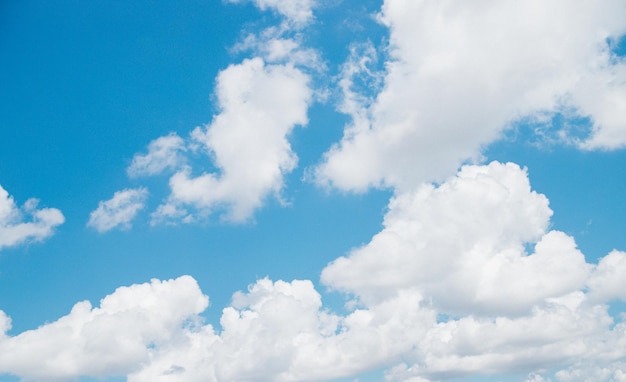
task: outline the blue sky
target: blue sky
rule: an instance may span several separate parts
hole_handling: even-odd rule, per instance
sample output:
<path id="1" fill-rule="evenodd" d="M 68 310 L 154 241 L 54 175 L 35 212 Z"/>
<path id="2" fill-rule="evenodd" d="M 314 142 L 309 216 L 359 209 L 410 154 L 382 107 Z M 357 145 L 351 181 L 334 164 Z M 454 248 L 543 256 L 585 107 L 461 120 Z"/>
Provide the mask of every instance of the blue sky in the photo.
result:
<path id="1" fill-rule="evenodd" d="M 624 0 L 523 2 L 278 0 L 149 2 L 26 1 L 0 4 L 0 372 L 0 380 L 252 381 L 369 380 L 407 381 L 472 380 L 535 381 L 621 381 L 626 375 L 625 277 L 626 271 L 626 81 Z"/>

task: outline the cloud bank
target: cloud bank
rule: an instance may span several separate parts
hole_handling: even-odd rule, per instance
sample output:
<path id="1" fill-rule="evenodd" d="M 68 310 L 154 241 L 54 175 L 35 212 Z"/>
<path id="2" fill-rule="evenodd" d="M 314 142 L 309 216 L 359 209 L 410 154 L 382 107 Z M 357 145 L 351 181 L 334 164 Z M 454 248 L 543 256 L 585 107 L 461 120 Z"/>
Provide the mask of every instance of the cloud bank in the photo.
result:
<path id="1" fill-rule="evenodd" d="M 391 199 L 382 230 L 369 243 L 330 263 L 321 274 L 323 285 L 346 293 L 348 313 L 340 314 L 327 309 L 311 280 L 279 281 L 260 279 L 246 291 L 233 294 L 232 305 L 223 310 L 219 329 L 203 324 L 199 314 L 206 309 L 208 300 L 190 276 L 120 288 L 93 307 L 87 302 L 79 302 L 68 315 L 34 330 L 0 338 L 0 372 L 15 374 L 27 380 L 69 379 L 84 375 L 99 377 L 127 375 L 129 381 L 290 381 L 323 380 L 357 375 L 379 367 L 387 367 L 387 381 L 439 380 L 488 373 L 526 373 L 537 381 L 543 370 L 558 367 L 563 369 L 554 375 L 558 381 L 576 380 L 577 375 L 598 375 L 598 366 L 605 370 L 600 382 L 619 377 L 626 350 L 626 325 L 610 317 L 607 304 L 616 299 L 625 299 L 626 281 L 620 276 L 626 269 L 626 252 L 613 251 L 595 264 L 587 263 L 571 236 L 549 229 L 551 212 L 547 198 L 531 189 L 526 171 L 515 164 L 494 162 L 486 166 L 464 166 L 457 175 L 436 186 L 431 184 Z M 3 313 L 1 326 L 5 332 L 10 328 L 10 319 Z"/>

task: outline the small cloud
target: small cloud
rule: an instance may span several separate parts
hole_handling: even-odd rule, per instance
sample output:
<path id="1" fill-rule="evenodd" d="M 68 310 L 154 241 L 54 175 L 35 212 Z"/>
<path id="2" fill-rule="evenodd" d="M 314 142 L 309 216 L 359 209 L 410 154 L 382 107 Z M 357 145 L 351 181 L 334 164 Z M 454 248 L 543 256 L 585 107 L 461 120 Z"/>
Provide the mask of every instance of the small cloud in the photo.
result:
<path id="1" fill-rule="evenodd" d="M 131 164 L 126 171 L 130 177 L 148 176 L 157 175 L 167 169 L 173 170 L 180 166 L 184 159 L 181 155 L 181 151 L 185 151 L 185 145 L 183 139 L 173 132 L 166 136 L 160 137 L 152 141 L 149 145 L 147 154 L 135 154 Z"/>
<path id="2" fill-rule="evenodd" d="M 286 18 L 287 21 L 295 27 L 302 27 L 309 23 L 313 18 L 313 14 L 312 10 L 316 4 L 316 0 L 292 0 L 288 1 L 280 0 L 252 0 L 255 6 L 264 11 L 265 10 L 270 9 L 278 13 L 282 16 Z M 228 0 L 232 3 L 241 3 L 247 0 Z"/>
<path id="3" fill-rule="evenodd" d="M 51 236 L 54 232 L 54 227 L 64 223 L 65 219 L 61 211 L 55 208 L 47 208 L 37 209 L 39 200 L 32 198 L 26 201 L 21 208 L 17 206 L 13 198 L 5 189 L 0 186 L 0 250 L 5 247 L 10 247 L 18 245 L 30 240 L 37 241 L 41 241 Z M 30 222 L 24 215 L 30 215 Z"/>
<path id="4" fill-rule="evenodd" d="M 119 226 L 123 229 L 127 229 L 131 226 L 130 222 L 134 219 L 139 210 L 143 209 L 148 193 L 147 188 L 139 188 L 137 189 L 126 189 L 121 191 L 115 192 L 112 198 L 106 201 L 99 202 L 98 208 L 91 213 L 87 226 L 91 227 L 102 233 L 110 230 Z"/>

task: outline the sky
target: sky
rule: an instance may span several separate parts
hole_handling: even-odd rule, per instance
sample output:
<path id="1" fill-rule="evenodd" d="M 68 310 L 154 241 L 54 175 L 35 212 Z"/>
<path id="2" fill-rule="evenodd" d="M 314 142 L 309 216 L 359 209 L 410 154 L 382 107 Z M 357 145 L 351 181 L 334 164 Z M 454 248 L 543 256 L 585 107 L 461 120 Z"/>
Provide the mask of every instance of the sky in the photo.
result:
<path id="1" fill-rule="evenodd" d="M 26 0 L 0 3 L 0 381 L 411 381 L 519 381 L 523 382 L 626 381 L 626 0 L 438 0 L 183 0 L 175 2 L 131 1 Z"/>

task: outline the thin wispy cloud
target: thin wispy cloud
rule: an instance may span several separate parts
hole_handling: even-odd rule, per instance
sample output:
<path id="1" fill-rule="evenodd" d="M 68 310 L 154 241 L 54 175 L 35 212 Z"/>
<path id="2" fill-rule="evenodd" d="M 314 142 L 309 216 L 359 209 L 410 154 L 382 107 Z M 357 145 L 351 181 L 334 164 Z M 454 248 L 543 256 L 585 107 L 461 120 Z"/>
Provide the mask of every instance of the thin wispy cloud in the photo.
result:
<path id="1" fill-rule="evenodd" d="M 131 222 L 140 210 L 144 208 L 144 204 L 148 194 L 147 188 L 139 188 L 137 189 L 127 189 L 115 192 L 111 199 L 99 202 L 97 209 L 91 212 L 87 225 L 102 233 L 116 228 L 127 229 L 131 228 Z"/>

